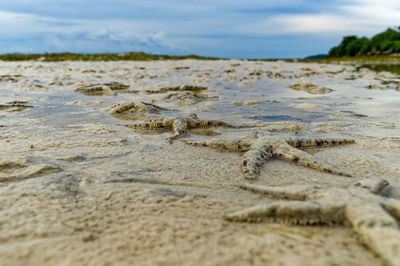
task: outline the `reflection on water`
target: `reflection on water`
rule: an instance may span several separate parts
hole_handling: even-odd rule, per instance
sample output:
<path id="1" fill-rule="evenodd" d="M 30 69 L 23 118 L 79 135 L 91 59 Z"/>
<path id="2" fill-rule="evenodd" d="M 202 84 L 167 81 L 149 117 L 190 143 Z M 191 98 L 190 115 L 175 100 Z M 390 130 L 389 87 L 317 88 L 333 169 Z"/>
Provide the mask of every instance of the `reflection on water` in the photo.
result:
<path id="1" fill-rule="evenodd" d="M 362 65 L 362 67 L 368 68 L 375 71 L 380 72 L 386 71 L 389 72 L 396 74 L 400 74 L 400 64 L 364 64 L 366 65 Z"/>

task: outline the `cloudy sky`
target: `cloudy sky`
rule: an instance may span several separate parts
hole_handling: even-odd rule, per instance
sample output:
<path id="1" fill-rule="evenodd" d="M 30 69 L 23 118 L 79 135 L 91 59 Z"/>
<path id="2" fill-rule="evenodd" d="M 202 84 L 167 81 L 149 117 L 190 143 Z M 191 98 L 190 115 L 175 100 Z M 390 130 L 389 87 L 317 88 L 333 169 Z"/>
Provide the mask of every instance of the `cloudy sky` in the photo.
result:
<path id="1" fill-rule="evenodd" d="M 343 35 L 353 34 L 370 36 L 389 27 L 400 26 L 400 0 L 282 0 L 278 1 L 266 0 L 13 0 L 0 2 L 0 53 L 19 52 L 25 53 L 40 52 L 115 52 L 142 51 L 154 53 L 183 54 L 191 53 L 214 56 L 242 58 L 291 57 L 299 57 L 327 52 L 329 48 L 337 44 Z"/>

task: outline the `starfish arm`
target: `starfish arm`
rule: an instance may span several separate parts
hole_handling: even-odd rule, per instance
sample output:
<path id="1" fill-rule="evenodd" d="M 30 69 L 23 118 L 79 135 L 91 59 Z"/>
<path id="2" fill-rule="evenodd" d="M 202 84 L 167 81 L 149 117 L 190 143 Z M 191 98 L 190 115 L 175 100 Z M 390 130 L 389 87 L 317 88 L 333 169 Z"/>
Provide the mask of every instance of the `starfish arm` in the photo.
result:
<path id="1" fill-rule="evenodd" d="M 368 178 L 360 180 L 352 184 L 353 187 L 357 187 L 365 189 L 374 194 L 379 194 L 385 187 L 389 185 L 389 183 L 385 180 L 381 178 L 377 177 L 373 177 L 375 178 Z"/>
<path id="2" fill-rule="evenodd" d="M 169 137 L 170 144 L 173 140 L 174 140 L 186 134 L 188 130 L 188 123 L 186 119 L 178 119 L 173 121 L 173 126 L 172 124 L 173 129 L 173 133 L 171 137 Z"/>
<path id="3" fill-rule="evenodd" d="M 148 109 L 150 109 L 154 111 L 154 112 L 165 111 L 172 111 L 169 109 L 158 106 L 157 105 L 145 102 L 142 101 L 141 104 Z"/>
<path id="4" fill-rule="evenodd" d="M 310 199 L 317 192 L 319 188 L 315 186 L 309 185 L 305 185 L 283 186 L 263 186 L 250 184 L 246 183 L 247 184 L 240 185 L 241 188 L 247 190 L 257 193 L 267 195 L 274 198 L 284 199 L 297 200 L 303 200 Z"/>
<path id="5" fill-rule="evenodd" d="M 267 149 L 261 145 L 255 145 L 248 151 L 243 155 L 241 168 L 245 178 L 248 179 L 254 179 L 259 175 L 260 169 L 260 168 L 264 162 L 272 157 L 272 153 Z"/>
<path id="6" fill-rule="evenodd" d="M 345 214 L 347 219 L 352 225 L 354 229 L 363 239 L 368 247 L 386 261 L 387 265 L 400 265 L 400 231 L 397 222 L 388 214 L 383 210 L 379 204 L 366 204 L 364 202 L 357 204 L 353 204 L 346 206 Z"/>
<path id="7" fill-rule="evenodd" d="M 172 129 L 173 128 L 173 124 L 171 121 L 167 120 L 156 119 L 154 120 L 147 120 L 141 123 L 134 124 L 132 125 L 127 125 L 130 127 L 137 130 L 145 130 L 164 131 L 168 131 Z"/>
<path id="8" fill-rule="evenodd" d="M 242 222 L 260 222 L 265 219 L 277 222 L 283 222 L 295 224 L 320 224 L 343 223 L 342 206 L 336 205 L 327 205 L 323 203 L 315 201 L 282 201 L 280 202 L 275 202 L 267 204 L 261 204 L 246 209 L 231 213 L 226 214 L 224 218 L 229 221 Z"/>
<path id="9" fill-rule="evenodd" d="M 381 206 L 394 217 L 398 220 L 400 220 L 400 201 L 392 198 L 383 198 L 381 202 Z"/>
<path id="10" fill-rule="evenodd" d="M 131 109 L 136 108 L 136 104 L 132 102 L 128 102 L 126 103 L 118 104 L 113 106 L 109 111 L 109 112 L 111 115 L 115 115 L 120 114 Z"/>
<path id="11" fill-rule="evenodd" d="M 298 123 L 278 122 L 255 122 L 257 123 L 253 123 L 252 127 L 262 127 L 264 132 L 259 134 L 260 135 L 268 136 L 265 131 L 270 132 L 297 132 L 302 130 L 303 126 L 302 124 Z M 250 124 L 247 126 L 250 127 Z"/>
<path id="12" fill-rule="evenodd" d="M 355 139 L 337 138 L 323 138 L 319 139 L 313 138 L 295 138 L 287 140 L 287 143 L 292 146 L 297 148 L 318 147 L 327 147 L 340 145 L 347 144 L 355 143 Z"/>
<path id="13" fill-rule="evenodd" d="M 293 147 L 285 142 L 278 142 L 274 144 L 272 150 L 274 155 L 284 160 L 293 161 L 300 165 L 314 169 L 320 171 L 338 175 L 345 176 L 352 176 L 349 174 L 344 172 L 329 164 L 322 162 L 317 161 L 313 156 L 305 152 Z"/>
<path id="14" fill-rule="evenodd" d="M 245 152 L 249 150 L 251 145 L 252 144 L 248 141 L 244 140 L 221 140 L 205 141 L 201 141 L 185 140 L 184 142 L 189 145 L 195 146 L 208 147 L 217 150 L 221 151 L 240 152 Z"/>
<path id="15" fill-rule="evenodd" d="M 218 127 L 231 128 L 235 128 L 235 126 L 231 125 L 220 120 L 204 120 L 192 119 L 188 121 L 188 123 L 190 128 L 203 128 Z"/>
<path id="16" fill-rule="evenodd" d="M 220 120 L 208 120 L 207 123 L 214 127 L 218 127 L 231 128 L 236 128 L 236 126 L 229 124 Z"/>

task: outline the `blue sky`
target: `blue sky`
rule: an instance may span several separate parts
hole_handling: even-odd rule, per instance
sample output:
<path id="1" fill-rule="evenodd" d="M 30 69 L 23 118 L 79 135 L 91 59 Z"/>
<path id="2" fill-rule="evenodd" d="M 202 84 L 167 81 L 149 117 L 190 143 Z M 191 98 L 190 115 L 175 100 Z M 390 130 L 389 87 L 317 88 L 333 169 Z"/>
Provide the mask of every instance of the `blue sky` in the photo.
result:
<path id="1" fill-rule="evenodd" d="M 319 0 L 282 0 L 278 1 L 264 0 L 116 0 L 14 0 L 0 2 L 0 53 L 19 52 L 25 53 L 42 52 L 116 52 L 141 51 L 154 53 L 185 54 L 191 53 L 204 55 L 236 58 L 299 57 L 326 52 L 340 41 L 342 36 L 350 34 L 370 36 L 389 27 L 398 26 L 400 22 L 400 0 L 335 0 L 329 1 Z"/>

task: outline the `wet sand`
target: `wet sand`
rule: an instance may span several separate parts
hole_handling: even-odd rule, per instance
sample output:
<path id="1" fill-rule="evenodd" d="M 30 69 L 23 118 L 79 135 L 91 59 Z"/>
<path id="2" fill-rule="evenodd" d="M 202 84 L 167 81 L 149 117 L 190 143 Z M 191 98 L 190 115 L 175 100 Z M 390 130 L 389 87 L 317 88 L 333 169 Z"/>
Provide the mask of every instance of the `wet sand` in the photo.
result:
<path id="1" fill-rule="evenodd" d="M 255 184 L 272 186 L 313 184 L 324 188 L 343 187 L 365 178 L 380 177 L 390 182 L 384 196 L 400 199 L 400 80 L 398 76 L 383 72 L 379 73 L 350 66 L 277 62 L 211 61 L 122 62 L 0 63 L 0 219 L 0 265 L 298 265 L 383 265 L 383 259 L 372 253 L 349 225 L 325 226 L 303 226 L 275 223 L 232 223 L 223 219 L 222 214 L 274 200 L 239 188 L 245 181 L 240 167 L 242 154 L 186 145 L 183 140 L 223 140 L 252 135 L 258 131 L 265 131 L 275 137 L 354 138 L 356 144 L 306 150 L 316 157 L 350 173 L 352 177 L 338 176 L 300 166 L 294 163 L 275 159 L 263 164 Z M 167 131 L 143 132 L 131 128 L 147 119 L 190 117 L 194 112 L 199 119 L 220 120 L 238 127 L 193 131 L 170 143 L 168 139 L 172 133 Z M 136 103 L 128 108 L 114 110 L 117 104 Z"/>

